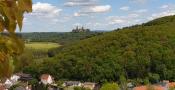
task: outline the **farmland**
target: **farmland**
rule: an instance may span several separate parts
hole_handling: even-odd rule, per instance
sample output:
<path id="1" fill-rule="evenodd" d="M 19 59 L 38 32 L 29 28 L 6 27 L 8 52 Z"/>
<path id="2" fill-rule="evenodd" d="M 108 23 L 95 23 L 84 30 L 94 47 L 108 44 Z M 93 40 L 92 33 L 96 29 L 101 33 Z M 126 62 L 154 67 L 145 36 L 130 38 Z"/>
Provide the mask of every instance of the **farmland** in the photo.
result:
<path id="1" fill-rule="evenodd" d="M 47 42 L 29 42 L 31 43 L 26 43 L 25 46 L 27 48 L 29 48 L 37 50 L 46 50 L 46 51 L 52 48 L 56 48 L 61 46 L 61 45 L 57 43 Z"/>

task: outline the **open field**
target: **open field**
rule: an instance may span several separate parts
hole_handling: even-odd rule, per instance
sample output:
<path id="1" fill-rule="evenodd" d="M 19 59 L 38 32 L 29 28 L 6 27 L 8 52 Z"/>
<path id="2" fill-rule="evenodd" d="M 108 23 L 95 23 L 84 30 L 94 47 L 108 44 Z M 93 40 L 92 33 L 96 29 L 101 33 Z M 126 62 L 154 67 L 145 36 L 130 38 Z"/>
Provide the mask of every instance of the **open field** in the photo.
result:
<path id="1" fill-rule="evenodd" d="M 29 48 L 41 50 L 48 50 L 48 49 L 60 47 L 60 46 L 62 46 L 57 43 L 45 42 L 29 42 L 31 43 L 27 43 L 25 44 L 26 48 Z"/>

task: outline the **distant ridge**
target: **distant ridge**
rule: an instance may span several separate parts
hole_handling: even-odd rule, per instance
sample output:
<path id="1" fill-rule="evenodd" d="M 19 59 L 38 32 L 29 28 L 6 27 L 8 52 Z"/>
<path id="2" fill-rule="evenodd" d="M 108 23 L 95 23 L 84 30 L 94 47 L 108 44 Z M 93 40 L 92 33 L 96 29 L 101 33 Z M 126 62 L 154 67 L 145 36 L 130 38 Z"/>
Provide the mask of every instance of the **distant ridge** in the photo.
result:
<path id="1" fill-rule="evenodd" d="M 72 43 L 76 41 L 92 37 L 100 34 L 100 32 L 86 32 L 80 33 L 64 32 L 29 32 L 25 33 L 17 33 L 21 36 L 22 36 L 23 39 L 28 41 L 35 42 L 53 42 L 61 44 L 65 44 L 63 45 L 70 43 Z"/>

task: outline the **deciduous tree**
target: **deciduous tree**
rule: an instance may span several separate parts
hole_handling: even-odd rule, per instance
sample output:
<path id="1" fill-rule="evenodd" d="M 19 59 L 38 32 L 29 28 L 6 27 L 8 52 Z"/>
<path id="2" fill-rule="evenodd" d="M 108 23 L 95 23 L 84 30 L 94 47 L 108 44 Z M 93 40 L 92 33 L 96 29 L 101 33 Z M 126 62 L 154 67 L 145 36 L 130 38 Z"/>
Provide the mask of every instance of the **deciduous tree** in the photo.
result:
<path id="1" fill-rule="evenodd" d="M 22 40 L 18 38 L 15 34 L 16 28 L 18 26 L 20 30 L 21 31 L 23 23 L 24 13 L 27 12 L 32 12 L 32 0 L 0 0 L 0 33 L 1 31 L 0 38 L 0 78 L 3 77 L 9 77 L 13 70 L 13 61 L 15 56 L 20 54 L 21 53 L 22 53 L 24 46 Z"/>

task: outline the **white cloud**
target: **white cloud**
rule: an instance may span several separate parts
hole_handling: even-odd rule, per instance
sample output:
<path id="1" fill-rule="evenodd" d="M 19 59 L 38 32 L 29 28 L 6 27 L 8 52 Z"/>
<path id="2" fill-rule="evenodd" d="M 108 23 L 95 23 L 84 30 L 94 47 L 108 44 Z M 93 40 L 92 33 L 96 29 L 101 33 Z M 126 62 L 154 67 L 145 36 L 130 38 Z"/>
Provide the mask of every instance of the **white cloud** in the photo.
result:
<path id="1" fill-rule="evenodd" d="M 149 17 L 146 19 L 151 20 L 158 18 L 166 16 L 175 15 L 175 5 L 173 4 L 166 4 L 159 7 L 160 9 L 161 7 L 161 11 L 156 13 L 154 13 Z"/>
<path id="2" fill-rule="evenodd" d="M 111 10 L 111 6 L 109 5 L 101 5 L 99 6 L 95 6 L 87 7 L 82 9 L 78 12 L 76 12 L 75 11 L 74 16 L 80 17 L 78 16 L 89 16 L 90 14 L 99 13 L 105 13 Z"/>
<path id="3" fill-rule="evenodd" d="M 171 10 L 175 9 L 175 4 L 164 4 L 166 5 L 162 5 L 160 8 L 162 9 Z"/>
<path id="4" fill-rule="evenodd" d="M 127 11 L 131 8 L 127 6 L 124 6 L 120 8 L 120 10 Z"/>
<path id="5" fill-rule="evenodd" d="M 140 16 L 139 14 L 129 14 L 128 17 L 131 18 L 136 18 Z"/>
<path id="6" fill-rule="evenodd" d="M 169 7 L 169 5 L 163 5 L 159 8 L 165 9 Z"/>
<path id="7" fill-rule="evenodd" d="M 107 25 L 102 22 L 89 22 L 88 23 L 87 22 L 85 26 L 87 27 L 98 28 L 105 26 L 105 25 Z"/>
<path id="8" fill-rule="evenodd" d="M 74 16 L 78 17 L 82 15 L 81 14 L 76 12 L 75 11 Z"/>
<path id="9" fill-rule="evenodd" d="M 68 20 L 64 17 L 67 17 L 61 14 L 62 9 L 59 8 L 49 3 L 45 3 L 37 2 L 38 3 L 34 3 L 32 9 L 33 7 L 33 12 L 29 14 L 25 14 L 25 17 L 26 19 L 24 23 L 35 22 L 41 22 L 49 24 L 48 26 L 54 24 L 55 24 L 59 22 L 64 22 Z"/>
<path id="10" fill-rule="evenodd" d="M 59 15 L 62 10 L 62 9 L 57 8 L 57 7 L 52 5 L 48 3 L 44 3 L 38 2 L 35 4 L 33 4 L 33 12 L 30 14 L 41 18 L 43 17 L 46 18 L 52 18 L 58 16 L 59 16 Z"/>
<path id="11" fill-rule="evenodd" d="M 167 10 L 169 11 L 164 11 L 159 13 L 155 13 L 150 16 L 152 17 L 148 17 L 148 20 L 152 20 L 158 18 L 166 16 L 175 15 L 175 10 Z"/>
<path id="12" fill-rule="evenodd" d="M 129 0 L 131 1 L 140 3 L 144 3 L 148 1 L 149 0 Z"/>
<path id="13" fill-rule="evenodd" d="M 140 9 L 135 11 L 137 13 L 145 13 L 149 11 L 146 9 Z"/>
<path id="14" fill-rule="evenodd" d="M 84 13 L 75 12 L 74 15 L 76 17 L 84 16 L 88 16 L 88 14 Z"/>
<path id="15" fill-rule="evenodd" d="M 123 24 L 127 22 L 124 18 L 126 17 L 123 16 L 110 16 L 105 19 L 109 22 L 107 23 L 111 25 L 118 24 Z"/>
<path id="16" fill-rule="evenodd" d="M 96 13 L 100 13 L 107 12 L 111 10 L 111 6 L 109 5 L 102 5 L 100 6 L 94 6 L 89 8 L 88 11 L 89 12 Z"/>
<path id="17" fill-rule="evenodd" d="M 66 3 L 65 1 L 64 6 L 71 7 L 78 7 L 79 10 L 74 13 L 74 16 L 78 17 L 81 16 L 89 16 L 90 14 L 99 13 L 105 13 L 111 10 L 111 6 L 109 5 L 100 5 L 98 1 L 100 0 L 66 0 Z"/>
<path id="18" fill-rule="evenodd" d="M 25 23 L 27 23 L 27 18 L 24 18 L 23 21 Z"/>
<path id="19" fill-rule="evenodd" d="M 77 23 L 73 24 L 73 27 L 80 26 L 84 26 L 80 23 Z"/>
<path id="20" fill-rule="evenodd" d="M 114 19 L 108 24 L 118 24 L 125 23 L 127 21 L 120 19 Z"/>
<path id="21" fill-rule="evenodd" d="M 96 0 L 68 0 L 65 4 L 64 2 L 64 6 L 70 7 L 79 6 L 92 6 L 96 5 Z"/>
<path id="22" fill-rule="evenodd" d="M 129 14 L 125 16 L 110 16 L 106 18 L 107 21 L 109 25 L 114 25 L 127 26 L 136 24 L 140 22 L 141 22 L 140 16 L 141 15 L 137 14 L 132 13 L 134 14 Z"/>
<path id="23" fill-rule="evenodd" d="M 94 3 L 90 2 L 80 2 L 82 3 L 78 2 L 67 2 L 63 5 L 66 6 L 70 7 L 77 6 L 89 6 L 96 5 Z"/>

